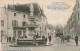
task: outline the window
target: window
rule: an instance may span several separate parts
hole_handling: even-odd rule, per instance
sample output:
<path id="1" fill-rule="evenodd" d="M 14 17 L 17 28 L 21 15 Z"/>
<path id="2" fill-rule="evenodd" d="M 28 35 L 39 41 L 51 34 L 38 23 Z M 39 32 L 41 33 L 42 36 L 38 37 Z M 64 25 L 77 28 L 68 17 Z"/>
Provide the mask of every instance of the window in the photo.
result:
<path id="1" fill-rule="evenodd" d="M 3 30 L 1 30 L 1 38 L 3 35 Z"/>
<path id="2" fill-rule="evenodd" d="M 16 16 L 16 13 L 14 13 L 14 16 Z"/>
<path id="3" fill-rule="evenodd" d="M 25 18 L 25 15 L 22 16 Z"/>
<path id="4" fill-rule="evenodd" d="M 1 20 L 1 26 L 4 26 L 4 22 L 5 21 Z"/>
<path id="5" fill-rule="evenodd" d="M 18 21 L 14 20 L 12 22 L 12 26 L 16 27 L 17 25 L 18 27 Z"/>
<path id="6" fill-rule="evenodd" d="M 26 24 L 26 22 L 23 22 L 23 26 L 27 25 Z"/>

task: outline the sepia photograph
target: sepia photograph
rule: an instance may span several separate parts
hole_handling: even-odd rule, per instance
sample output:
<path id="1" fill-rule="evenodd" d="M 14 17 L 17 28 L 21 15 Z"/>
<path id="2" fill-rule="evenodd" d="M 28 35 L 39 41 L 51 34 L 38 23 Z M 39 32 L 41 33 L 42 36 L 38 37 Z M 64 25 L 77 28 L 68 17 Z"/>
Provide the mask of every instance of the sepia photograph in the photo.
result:
<path id="1" fill-rule="evenodd" d="M 0 0 L 0 51 L 80 51 L 80 0 Z"/>

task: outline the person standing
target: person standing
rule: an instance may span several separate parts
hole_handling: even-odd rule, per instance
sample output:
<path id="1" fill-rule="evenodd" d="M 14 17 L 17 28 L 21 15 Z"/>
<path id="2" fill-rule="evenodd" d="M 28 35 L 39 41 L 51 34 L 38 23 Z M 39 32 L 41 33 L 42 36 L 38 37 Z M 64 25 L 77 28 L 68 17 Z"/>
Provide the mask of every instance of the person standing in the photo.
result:
<path id="1" fill-rule="evenodd" d="M 61 42 L 63 42 L 63 35 L 61 35 Z"/>
<path id="2" fill-rule="evenodd" d="M 63 44 L 65 37 L 64 39 L 64 35 L 62 35 L 61 37 L 61 41 Z"/>
<path id="3" fill-rule="evenodd" d="M 13 43 L 15 43 L 15 37 L 13 37 Z"/>
<path id="4" fill-rule="evenodd" d="M 36 38 L 40 37 L 39 36 L 37 32 Z"/>
<path id="5" fill-rule="evenodd" d="M 9 37 L 7 37 L 7 44 L 9 41 Z"/>
<path id="6" fill-rule="evenodd" d="M 44 33 L 42 37 L 44 44 L 45 42 L 45 38 Z"/>
<path id="7" fill-rule="evenodd" d="M 67 37 L 67 42 L 71 41 L 70 40 L 69 34 Z"/>
<path id="8" fill-rule="evenodd" d="M 9 35 L 9 43 L 11 43 L 11 37 Z"/>
<path id="9" fill-rule="evenodd" d="M 47 44 L 47 36 L 45 39 L 45 44 Z"/>
<path id="10" fill-rule="evenodd" d="M 33 40 L 33 45 L 36 46 L 36 35 L 34 33 Z"/>
<path id="11" fill-rule="evenodd" d="M 51 34 L 49 37 L 49 42 L 51 45 Z"/>
<path id="12" fill-rule="evenodd" d="M 78 37 L 76 33 L 75 40 L 76 46 L 78 46 Z"/>
<path id="13" fill-rule="evenodd" d="M 44 33 L 42 37 L 44 39 L 45 38 Z"/>

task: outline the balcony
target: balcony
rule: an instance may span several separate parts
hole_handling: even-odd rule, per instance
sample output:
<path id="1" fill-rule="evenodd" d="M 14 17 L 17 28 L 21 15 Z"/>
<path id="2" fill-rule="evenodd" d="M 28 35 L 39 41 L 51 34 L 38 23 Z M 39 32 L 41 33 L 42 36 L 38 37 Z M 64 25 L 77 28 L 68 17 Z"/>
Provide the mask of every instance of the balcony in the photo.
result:
<path id="1" fill-rule="evenodd" d="M 14 25 L 13 30 L 26 30 L 26 28 L 36 28 L 40 26 L 37 24 L 27 24 L 23 26 L 15 26 Z"/>
<path id="2" fill-rule="evenodd" d="M 34 17 L 28 16 L 30 17 L 27 18 L 32 19 L 36 18 Z"/>
<path id="3" fill-rule="evenodd" d="M 28 24 L 24 27 L 31 28 L 36 28 L 40 25 L 36 24 Z"/>
<path id="4" fill-rule="evenodd" d="M 13 27 L 13 30 L 26 30 L 26 27 Z"/>
<path id="5" fill-rule="evenodd" d="M 28 16 L 30 17 L 27 18 L 31 21 L 34 21 L 35 17 Z"/>

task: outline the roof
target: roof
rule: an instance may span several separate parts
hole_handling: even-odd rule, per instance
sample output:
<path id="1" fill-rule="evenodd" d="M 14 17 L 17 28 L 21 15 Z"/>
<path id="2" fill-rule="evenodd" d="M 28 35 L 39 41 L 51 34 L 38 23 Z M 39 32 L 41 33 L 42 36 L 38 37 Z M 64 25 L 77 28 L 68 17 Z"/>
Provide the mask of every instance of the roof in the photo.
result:
<path id="1" fill-rule="evenodd" d="M 45 17 L 45 16 L 42 9 L 40 7 L 37 3 L 29 3 L 27 4 L 20 4 L 10 5 L 9 4 L 7 8 L 13 10 L 22 12 L 29 13 L 30 13 L 30 4 L 33 4 L 34 12 L 33 11 L 34 15 L 38 15 L 39 14 Z"/>

